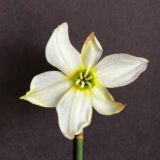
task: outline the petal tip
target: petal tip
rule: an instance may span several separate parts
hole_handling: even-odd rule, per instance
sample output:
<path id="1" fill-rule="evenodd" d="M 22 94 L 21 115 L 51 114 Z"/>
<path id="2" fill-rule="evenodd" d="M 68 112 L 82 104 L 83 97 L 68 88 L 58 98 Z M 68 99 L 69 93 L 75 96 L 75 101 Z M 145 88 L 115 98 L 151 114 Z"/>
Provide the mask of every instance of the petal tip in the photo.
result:
<path id="1" fill-rule="evenodd" d="M 57 26 L 60 27 L 67 27 L 68 29 L 68 23 L 66 22 L 64 22 L 59 25 Z"/>
<path id="2" fill-rule="evenodd" d="M 121 104 L 123 103 L 116 102 L 118 106 L 116 107 L 118 107 L 116 111 L 111 113 L 109 116 L 110 116 L 120 113 L 123 109 L 124 111 L 124 109 L 126 106 L 126 104 Z"/>
<path id="3" fill-rule="evenodd" d="M 88 39 L 89 41 L 93 41 L 94 44 L 98 46 L 97 47 L 99 48 L 99 50 L 103 51 L 102 47 L 100 43 L 96 37 L 94 32 L 91 32 L 89 36 L 88 35 Z"/>
<path id="4" fill-rule="evenodd" d="M 119 103 L 120 107 L 119 105 L 119 110 L 116 112 L 119 113 L 123 110 L 125 109 L 126 105 L 126 104 Z"/>
<path id="5" fill-rule="evenodd" d="M 29 90 L 26 94 L 18 98 L 21 100 L 24 100 L 29 101 L 28 95 L 30 91 Z"/>
<path id="6" fill-rule="evenodd" d="M 124 111 L 124 109 L 126 106 L 126 104 L 121 104 L 123 103 L 116 102 L 117 104 L 117 110 L 116 111 L 111 113 L 110 115 L 114 115 L 120 113 L 123 109 Z"/>
<path id="7" fill-rule="evenodd" d="M 147 59 L 144 60 L 146 61 L 144 62 L 149 63 L 149 60 Z"/>
<path id="8" fill-rule="evenodd" d="M 94 32 L 91 32 L 86 39 L 84 44 L 90 43 L 89 42 L 94 40 L 95 34 Z"/>
<path id="9" fill-rule="evenodd" d="M 18 98 L 21 100 L 25 100 L 26 98 L 25 99 L 26 95 L 24 95 Z"/>
<path id="10" fill-rule="evenodd" d="M 142 65 L 142 72 L 143 72 L 147 69 L 149 61 L 150 60 L 148 60 L 144 58 L 143 57 L 140 65 L 141 67 Z"/>
<path id="11" fill-rule="evenodd" d="M 149 60 L 145 58 L 141 58 L 141 62 L 144 63 L 148 64 L 149 62 Z"/>
<path id="12" fill-rule="evenodd" d="M 21 100 L 25 100 L 33 104 L 37 105 L 41 107 L 49 107 L 43 103 L 38 99 L 32 96 L 33 93 L 34 95 L 35 90 L 31 90 L 29 91 L 28 91 L 25 95 L 20 97 L 19 99 Z"/>

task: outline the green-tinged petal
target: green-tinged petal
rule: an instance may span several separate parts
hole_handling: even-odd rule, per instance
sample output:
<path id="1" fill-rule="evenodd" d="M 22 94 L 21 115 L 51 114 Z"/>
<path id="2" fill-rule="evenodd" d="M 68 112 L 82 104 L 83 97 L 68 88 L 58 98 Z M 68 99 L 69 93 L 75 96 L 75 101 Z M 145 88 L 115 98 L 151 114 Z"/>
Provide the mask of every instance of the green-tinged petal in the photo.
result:
<path id="1" fill-rule="evenodd" d="M 85 41 L 84 45 L 83 45 L 81 53 L 82 61 L 84 68 L 87 68 L 88 70 L 98 62 L 101 56 L 103 51 L 101 46 L 99 42 L 93 32 L 87 37 L 87 39 Z"/>
<path id="2" fill-rule="evenodd" d="M 136 80 L 140 74 L 146 70 L 148 62 L 148 60 L 144 58 L 132 56 L 127 54 L 122 54 L 122 53 L 120 54 L 115 54 L 107 56 L 100 61 L 94 68 L 97 77 L 96 78 L 101 82 L 103 86 L 110 88 L 119 87 L 127 85 Z"/>
<path id="3" fill-rule="evenodd" d="M 125 106 L 122 103 L 116 102 L 109 92 L 109 91 L 102 87 L 98 87 L 96 86 L 92 88 L 91 92 L 92 96 L 91 95 L 92 99 L 91 97 L 93 107 L 94 107 L 97 112 L 103 115 L 112 115 L 118 113 L 123 110 Z"/>
<path id="4" fill-rule="evenodd" d="M 50 72 L 45 72 L 38 75 L 33 78 L 30 87 L 30 91 L 26 93 L 27 94 L 23 96 L 20 98 L 28 101 L 34 104 L 44 107 L 56 107 L 60 99 L 69 88 L 71 87 L 72 83 L 69 79 L 60 72 L 56 71 L 48 71 Z"/>
<path id="5" fill-rule="evenodd" d="M 88 91 L 82 91 L 77 89 L 71 88 L 62 98 L 59 103 L 56 109 L 58 114 L 59 124 L 61 130 L 65 137 L 70 138 L 68 139 L 73 139 L 75 135 L 79 134 L 83 129 L 85 127 L 89 125 L 91 121 L 92 114 L 92 110 L 90 98 Z"/>
<path id="6" fill-rule="evenodd" d="M 69 75 L 79 67 L 80 67 L 81 63 L 81 60 L 79 52 L 74 48 L 69 39 L 68 30 L 68 25 L 67 23 L 63 23 L 57 27 L 53 32 L 47 44 L 46 49 L 46 56 L 47 60 L 50 64 L 54 66 L 60 70 L 64 73 L 68 75 Z"/>

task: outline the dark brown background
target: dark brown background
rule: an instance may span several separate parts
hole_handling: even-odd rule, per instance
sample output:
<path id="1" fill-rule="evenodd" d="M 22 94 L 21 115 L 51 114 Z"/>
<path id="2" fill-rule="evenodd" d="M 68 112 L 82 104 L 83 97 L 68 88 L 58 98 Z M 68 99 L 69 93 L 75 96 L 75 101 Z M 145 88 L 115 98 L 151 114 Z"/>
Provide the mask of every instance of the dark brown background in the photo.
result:
<path id="1" fill-rule="evenodd" d="M 63 137 L 58 127 L 57 116 L 55 109 L 43 109 L 24 101 L 20 101 L 18 97 L 24 94 L 29 88 L 30 81 L 34 75 L 53 69 L 45 59 L 45 47 L 53 29 L 59 24 L 65 21 L 69 22 L 71 42 L 80 50 L 85 38 L 91 31 L 95 32 L 104 49 L 104 55 L 117 52 L 126 52 L 149 59 L 150 63 L 146 72 L 142 74 L 137 81 L 126 87 L 113 89 L 111 91 L 114 96 L 117 100 L 127 104 L 127 108 L 118 115 L 106 117 L 100 115 L 94 111 L 92 123 L 89 127 L 85 129 L 85 147 L 84 160 L 160 160 L 160 105 L 159 101 L 160 89 L 159 85 L 160 71 L 160 0 L 0 0 L 0 160 L 73 160 L 73 142 Z"/>

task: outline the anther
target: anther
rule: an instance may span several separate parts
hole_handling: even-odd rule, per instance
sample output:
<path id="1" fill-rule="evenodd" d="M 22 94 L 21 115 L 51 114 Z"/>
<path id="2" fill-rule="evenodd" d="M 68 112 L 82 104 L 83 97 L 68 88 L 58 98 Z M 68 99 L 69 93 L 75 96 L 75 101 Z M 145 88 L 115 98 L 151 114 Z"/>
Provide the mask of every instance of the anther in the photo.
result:
<path id="1" fill-rule="evenodd" d="M 90 80 L 94 77 L 90 76 L 84 79 L 87 81 Z"/>
<path id="2" fill-rule="evenodd" d="M 83 82 L 82 80 L 81 83 L 80 87 L 83 88 L 84 88 L 85 84 L 84 80 Z"/>
<path id="3" fill-rule="evenodd" d="M 86 83 L 91 89 L 92 86 L 90 82 L 86 82 Z"/>
<path id="4" fill-rule="evenodd" d="M 87 70 L 84 74 L 84 78 L 86 78 L 88 76 L 88 72 Z"/>
<path id="5" fill-rule="evenodd" d="M 81 81 L 82 80 L 78 79 L 76 81 L 76 85 L 78 85 Z"/>
<path id="6" fill-rule="evenodd" d="M 80 72 L 80 79 L 83 80 L 83 74 L 84 73 Z"/>

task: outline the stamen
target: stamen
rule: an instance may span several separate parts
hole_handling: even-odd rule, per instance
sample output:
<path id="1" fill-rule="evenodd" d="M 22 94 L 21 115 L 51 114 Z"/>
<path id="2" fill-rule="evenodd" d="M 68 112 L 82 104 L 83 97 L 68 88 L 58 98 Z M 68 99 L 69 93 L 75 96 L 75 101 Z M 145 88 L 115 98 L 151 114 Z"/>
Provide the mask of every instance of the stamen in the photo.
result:
<path id="1" fill-rule="evenodd" d="M 81 81 L 82 80 L 78 79 L 76 81 L 76 85 L 78 85 Z"/>
<path id="2" fill-rule="evenodd" d="M 85 82 L 83 81 L 81 81 L 81 86 L 79 87 L 84 88 L 85 84 Z"/>
<path id="3" fill-rule="evenodd" d="M 86 82 L 86 83 L 91 89 L 92 86 L 90 82 Z"/>
<path id="4" fill-rule="evenodd" d="M 87 81 L 90 80 L 94 77 L 90 76 L 84 79 Z"/>
<path id="5" fill-rule="evenodd" d="M 84 78 L 86 78 L 88 76 L 88 72 L 87 70 L 84 74 Z"/>
<path id="6" fill-rule="evenodd" d="M 83 74 L 84 73 L 80 72 L 80 79 L 83 80 Z"/>

